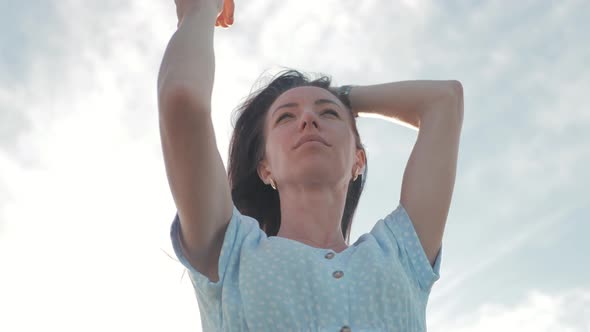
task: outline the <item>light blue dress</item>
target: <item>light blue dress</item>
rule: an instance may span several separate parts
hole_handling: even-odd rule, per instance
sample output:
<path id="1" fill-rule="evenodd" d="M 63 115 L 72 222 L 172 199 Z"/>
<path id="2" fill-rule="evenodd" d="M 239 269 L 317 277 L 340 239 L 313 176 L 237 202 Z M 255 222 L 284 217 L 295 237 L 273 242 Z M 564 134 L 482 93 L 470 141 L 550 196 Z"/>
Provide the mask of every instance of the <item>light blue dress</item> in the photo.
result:
<path id="1" fill-rule="evenodd" d="M 352 245 L 340 253 L 336 253 L 332 250 L 312 247 L 297 241 L 280 237 L 267 237 L 255 219 L 240 213 L 234 205 L 232 216 L 226 232 L 219 260 L 219 281 L 215 283 L 192 267 L 182 252 L 179 237 L 180 224 L 177 213 L 171 227 L 171 237 L 174 250 L 179 260 L 188 270 L 198 302 L 203 331 L 311 331 L 315 332 L 362 331 L 426 331 L 425 311 L 432 285 L 440 278 L 441 247 L 433 268 L 429 262 L 405 208 L 399 203 L 398 207 L 383 219 L 378 221 L 370 232 L 364 234 Z"/>

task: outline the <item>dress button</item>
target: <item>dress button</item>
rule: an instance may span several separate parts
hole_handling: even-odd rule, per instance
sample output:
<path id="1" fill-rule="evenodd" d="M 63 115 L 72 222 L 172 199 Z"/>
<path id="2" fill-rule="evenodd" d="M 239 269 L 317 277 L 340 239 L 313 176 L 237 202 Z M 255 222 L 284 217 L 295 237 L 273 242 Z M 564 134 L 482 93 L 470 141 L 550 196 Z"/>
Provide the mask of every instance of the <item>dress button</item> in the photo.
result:
<path id="1" fill-rule="evenodd" d="M 338 270 L 338 271 L 333 272 L 333 277 L 337 279 L 341 278 L 344 274 L 342 271 Z"/>
<path id="2" fill-rule="evenodd" d="M 341 332 L 352 332 L 351 328 L 347 326 L 343 326 L 340 331 Z"/>
<path id="3" fill-rule="evenodd" d="M 325 257 L 327 259 L 332 259 L 335 255 L 334 253 L 330 252 L 326 254 Z"/>

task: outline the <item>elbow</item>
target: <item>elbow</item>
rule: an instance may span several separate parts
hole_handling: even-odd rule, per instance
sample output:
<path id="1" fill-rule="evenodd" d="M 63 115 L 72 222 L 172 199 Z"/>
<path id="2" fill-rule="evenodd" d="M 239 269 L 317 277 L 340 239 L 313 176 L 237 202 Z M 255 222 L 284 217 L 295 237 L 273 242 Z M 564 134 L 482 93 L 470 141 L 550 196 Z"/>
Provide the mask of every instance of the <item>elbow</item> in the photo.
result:
<path id="1" fill-rule="evenodd" d="M 450 83 L 453 88 L 458 89 L 462 89 L 462 83 L 458 80 L 449 80 L 448 82 Z"/>
<path id="2" fill-rule="evenodd" d="M 463 97 L 463 87 L 460 81 L 456 80 L 449 80 L 448 82 L 450 86 L 450 90 L 452 93 L 454 95 L 461 98 Z"/>
<path id="3" fill-rule="evenodd" d="M 187 112 L 199 114 L 211 114 L 211 102 L 203 102 L 204 97 L 198 97 L 194 90 L 185 85 L 176 85 L 174 86 L 168 86 L 160 91 L 158 94 L 158 108 L 160 113 L 168 113 Z"/>
<path id="4" fill-rule="evenodd" d="M 451 93 L 456 102 L 456 107 L 455 107 L 462 120 L 463 114 L 463 98 L 464 100 L 463 91 L 463 87 L 460 81 L 456 80 L 451 80 L 449 81 L 448 81 L 451 87 Z"/>

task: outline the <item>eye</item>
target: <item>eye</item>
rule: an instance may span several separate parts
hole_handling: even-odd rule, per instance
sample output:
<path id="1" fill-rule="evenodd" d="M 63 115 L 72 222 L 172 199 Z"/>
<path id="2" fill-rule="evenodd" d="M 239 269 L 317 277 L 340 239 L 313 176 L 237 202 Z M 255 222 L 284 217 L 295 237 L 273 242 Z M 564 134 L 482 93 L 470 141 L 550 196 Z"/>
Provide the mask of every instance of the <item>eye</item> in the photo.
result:
<path id="1" fill-rule="evenodd" d="M 285 113 L 279 117 L 276 122 L 277 123 L 282 120 L 285 116 L 291 116 L 291 114 L 289 113 Z"/>
<path id="2" fill-rule="evenodd" d="M 329 113 L 335 115 L 337 117 L 339 117 L 338 113 L 335 111 L 331 109 L 327 109 L 329 110 L 326 110 L 323 114 Z"/>
<path id="3" fill-rule="evenodd" d="M 339 114 L 335 111 L 332 109 L 328 109 L 321 114 L 331 114 L 337 116 L 335 117 L 339 117 Z M 280 122 L 282 119 L 288 116 L 292 116 L 292 114 L 290 113 L 284 113 L 277 119 L 276 123 Z"/>

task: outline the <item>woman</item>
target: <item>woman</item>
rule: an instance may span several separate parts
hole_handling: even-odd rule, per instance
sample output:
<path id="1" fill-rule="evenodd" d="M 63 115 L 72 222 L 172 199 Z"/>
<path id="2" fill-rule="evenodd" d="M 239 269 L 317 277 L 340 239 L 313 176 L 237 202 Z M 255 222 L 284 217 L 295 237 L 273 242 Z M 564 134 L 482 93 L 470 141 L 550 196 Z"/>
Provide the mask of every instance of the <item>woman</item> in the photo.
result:
<path id="1" fill-rule="evenodd" d="M 166 50 L 158 78 L 158 96 L 162 144 L 167 174 L 177 211 L 171 227 L 171 238 L 176 255 L 189 272 L 199 305 L 203 329 L 209 331 L 425 331 L 425 310 L 432 285 L 439 279 L 443 232 L 453 192 L 463 111 L 462 87 L 458 81 L 409 81 L 367 86 L 330 87 L 330 78 L 324 77 L 311 81 L 299 72 L 291 70 L 279 74 L 267 86 L 252 94 L 240 107 L 231 142 L 227 177 L 216 145 L 211 116 L 211 97 L 214 73 L 213 26 L 228 28 L 233 22 L 233 0 L 177 0 L 178 29 L 172 37 Z M 356 127 L 358 113 L 372 113 L 391 118 L 420 131 L 403 176 L 401 196 L 397 208 L 376 223 L 370 233 L 363 234 L 353 245 L 348 245 L 351 225 L 367 174 L 367 157 Z"/>

